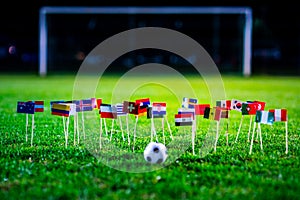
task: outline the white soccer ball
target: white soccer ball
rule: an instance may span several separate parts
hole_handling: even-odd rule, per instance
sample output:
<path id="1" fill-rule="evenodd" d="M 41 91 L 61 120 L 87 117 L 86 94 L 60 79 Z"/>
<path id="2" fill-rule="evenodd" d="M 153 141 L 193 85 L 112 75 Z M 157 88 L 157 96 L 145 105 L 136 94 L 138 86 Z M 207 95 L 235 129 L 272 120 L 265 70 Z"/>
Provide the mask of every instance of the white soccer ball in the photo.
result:
<path id="1" fill-rule="evenodd" d="M 150 142 L 146 147 L 144 151 L 144 158 L 146 161 L 147 162 L 153 164 L 159 164 L 164 163 L 168 155 L 167 153 L 167 149 L 165 145 L 161 143 L 154 142 Z"/>

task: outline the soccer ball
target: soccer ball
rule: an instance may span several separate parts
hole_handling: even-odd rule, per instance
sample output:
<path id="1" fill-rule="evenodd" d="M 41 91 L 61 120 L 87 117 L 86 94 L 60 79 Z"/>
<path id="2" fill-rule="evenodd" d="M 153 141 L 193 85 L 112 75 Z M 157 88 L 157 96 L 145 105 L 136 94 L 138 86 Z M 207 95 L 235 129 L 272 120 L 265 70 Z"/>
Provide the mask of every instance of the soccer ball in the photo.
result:
<path id="1" fill-rule="evenodd" d="M 155 142 L 150 142 L 146 147 L 144 151 L 144 158 L 146 161 L 147 162 L 153 164 L 159 164 L 164 163 L 168 155 L 167 154 L 167 149 L 165 145 L 161 143 Z"/>

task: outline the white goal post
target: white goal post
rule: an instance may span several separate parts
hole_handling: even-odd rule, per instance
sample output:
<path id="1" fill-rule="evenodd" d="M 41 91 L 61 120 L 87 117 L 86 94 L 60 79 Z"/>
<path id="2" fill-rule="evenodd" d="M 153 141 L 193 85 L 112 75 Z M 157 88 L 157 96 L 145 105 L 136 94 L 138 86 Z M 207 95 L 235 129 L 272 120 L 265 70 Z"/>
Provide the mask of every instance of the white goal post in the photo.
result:
<path id="1" fill-rule="evenodd" d="M 245 16 L 245 21 L 243 29 L 243 49 L 242 68 L 242 72 L 244 76 L 251 76 L 251 65 L 252 23 L 252 9 L 248 7 L 55 7 L 49 6 L 51 7 L 41 7 L 39 14 L 39 75 L 43 76 L 47 76 L 47 54 L 48 40 L 47 17 L 48 14 L 241 14 Z"/>

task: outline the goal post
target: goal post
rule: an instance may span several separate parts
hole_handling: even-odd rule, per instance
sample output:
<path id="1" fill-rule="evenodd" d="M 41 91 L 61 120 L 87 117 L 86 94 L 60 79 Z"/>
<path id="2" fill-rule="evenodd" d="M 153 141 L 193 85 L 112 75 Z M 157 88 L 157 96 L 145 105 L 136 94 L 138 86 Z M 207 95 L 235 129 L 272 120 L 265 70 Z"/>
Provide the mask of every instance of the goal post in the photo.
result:
<path id="1" fill-rule="evenodd" d="M 244 15 L 243 31 L 242 36 L 242 62 L 241 60 L 242 74 L 245 76 L 250 76 L 251 74 L 252 31 L 252 9 L 249 7 L 63 7 L 50 6 L 46 7 L 41 7 L 39 14 L 39 76 L 46 76 L 48 68 L 48 44 L 49 46 L 48 24 L 47 19 L 48 15 L 63 14 L 111 14 L 115 15 L 122 14 L 166 14 L 170 15 L 187 14 L 216 14 L 220 15 L 227 14 L 237 14 Z"/>

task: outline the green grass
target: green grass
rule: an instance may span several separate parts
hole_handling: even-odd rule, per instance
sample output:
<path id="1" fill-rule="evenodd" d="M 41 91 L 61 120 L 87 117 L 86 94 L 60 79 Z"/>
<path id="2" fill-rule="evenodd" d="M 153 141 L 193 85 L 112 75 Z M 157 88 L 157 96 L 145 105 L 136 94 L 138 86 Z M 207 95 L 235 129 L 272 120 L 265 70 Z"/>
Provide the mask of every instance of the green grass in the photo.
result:
<path id="1" fill-rule="evenodd" d="M 52 75 L 44 78 L 31 75 L 0 75 L 0 199 L 300 199 L 299 121 L 300 113 L 300 81 L 299 77 L 263 76 L 256 76 L 247 78 L 235 76 L 222 76 L 225 90 L 217 87 L 219 79 L 215 77 L 209 77 L 210 89 L 205 83 L 201 77 L 188 75 L 187 79 L 194 91 L 190 91 L 182 77 L 165 76 L 149 77 L 128 77 L 121 79 L 117 76 L 105 76 L 97 83 L 97 77 L 81 77 L 79 81 L 80 86 L 74 87 L 75 76 L 69 75 Z M 99 160 L 88 149 L 93 143 L 92 137 L 97 137 L 98 123 L 97 116 L 93 114 L 85 116 L 86 127 L 89 142 L 85 142 L 81 133 L 80 144 L 73 145 L 72 125 L 70 125 L 69 145 L 66 149 L 61 118 L 50 114 L 50 100 L 70 100 L 76 98 L 94 97 L 102 98 L 104 102 L 115 102 L 143 97 L 150 97 L 151 101 L 163 101 L 167 102 L 168 119 L 171 124 L 174 136 L 180 136 L 180 129 L 173 126 L 173 116 L 180 104 L 181 97 L 195 95 L 201 103 L 212 103 L 210 90 L 218 91 L 217 97 L 224 93 L 227 99 L 254 100 L 266 101 L 266 109 L 277 108 L 288 108 L 289 153 L 285 155 L 285 131 L 283 123 L 278 122 L 272 126 L 262 125 L 263 139 L 263 152 L 259 147 L 259 143 L 255 142 L 253 148 L 253 153 L 249 156 L 249 143 L 247 142 L 248 118 L 245 117 L 244 124 L 238 142 L 234 143 L 240 120 L 240 114 L 232 110 L 229 126 L 229 143 L 227 147 L 223 127 L 215 153 L 212 148 L 206 156 L 198 154 L 202 147 L 210 123 L 202 119 L 198 119 L 198 128 L 196 142 L 196 155 L 192 155 L 192 150 L 190 144 L 183 154 L 177 157 L 170 156 L 170 160 L 175 162 L 167 162 L 165 166 L 156 170 L 151 166 L 141 163 L 150 172 L 142 173 L 130 173 L 109 167 L 118 163 L 119 155 L 108 155 L 112 157 L 108 165 L 101 160 L 101 156 L 105 156 L 110 153 L 109 149 L 104 149 L 99 155 Z M 35 131 L 33 147 L 25 139 L 25 115 L 16 113 L 16 103 L 23 100 L 45 100 L 45 113 L 35 113 Z M 136 141 L 136 153 L 141 154 L 141 159 L 135 162 L 142 162 L 142 150 L 149 141 L 149 137 L 142 135 Z M 114 134 L 112 144 L 127 152 L 132 152 L 123 141 L 120 134 Z M 140 126 L 146 129 L 148 121 L 141 117 Z M 134 164 L 135 160 L 128 158 L 129 164 Z M 167 136 L 167 143 L 171 142 Z M 126 170 L 126 165 L 121 167 Z"/>

